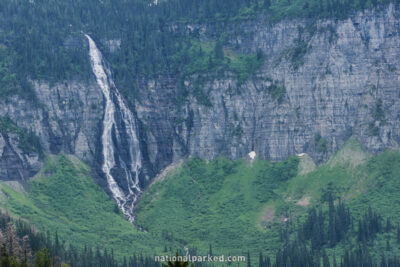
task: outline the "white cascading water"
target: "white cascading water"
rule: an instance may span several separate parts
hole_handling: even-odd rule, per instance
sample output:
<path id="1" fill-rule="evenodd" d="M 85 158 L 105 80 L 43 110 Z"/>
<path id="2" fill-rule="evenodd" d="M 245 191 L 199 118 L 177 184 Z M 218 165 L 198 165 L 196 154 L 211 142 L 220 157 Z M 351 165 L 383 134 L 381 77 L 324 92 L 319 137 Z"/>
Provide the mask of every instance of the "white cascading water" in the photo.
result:
<path id="1" fill-rule="evenodd" d="M 103 157 L 103 161 L 102 170 L 106 177 L 109 188 L 115 200 L 130 222 L 134 222 L 133 209 L 138 196 L 141 192 L 139 184 L 139 174 L 142 166 L 141 161 L 141 154 L 137 132 L 137 124 L 134 116 L 127 106 L 123 98 L 116 88 L 111 77 L 111 73 L 95 43 L 89 35 L 85 35 L 89 42 L 89 51 L 92 70 L 96 78 L 98 84 L 102 91 L 106 101 L 105 106 L 105 111 L 103 123 L 102 141 Z M 125 173 L 125 177 L 128 187 L 128 194 L 121 189 L 111 173 L 112 168 L 115 167 L 116 162 L 114 157 L 115 153 L 115 146 L 112 137 L 112 131 L 114 127 L 118 140 L 120 131 L 124 130 L 128 140 L 129 148 L 129 162 L 125 162 L 119 157 L 119 162 Z M 115 115 L 118 111 L 125 126 L 125 129 L 120 129 L 115 121 Z M 135 173 L 135 178 L 132 177 L 132 173 Z M 116 109 L 116 104 L 119 109 Z"/>

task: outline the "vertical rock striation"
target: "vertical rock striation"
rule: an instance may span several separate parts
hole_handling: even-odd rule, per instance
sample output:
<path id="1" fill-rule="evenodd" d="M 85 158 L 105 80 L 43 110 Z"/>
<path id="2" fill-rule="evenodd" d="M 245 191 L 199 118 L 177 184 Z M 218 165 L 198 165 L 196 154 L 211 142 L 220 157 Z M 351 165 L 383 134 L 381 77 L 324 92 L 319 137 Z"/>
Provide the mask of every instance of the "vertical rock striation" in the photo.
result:
<path id="1" fill-rule="evenodd" d="M 139 175 L 141 171 L 141 153 L 137 133 L 136 119 L 125 103 L 122 97 L 115 86 L 111 76 L 111 72 L 108 67 L 96 45 L 89 35 L 85 35 L 89 42 L 89 52 L 92 69 L 98 84 L 102 91 L 105 99 L 105 106 L 101 139 L 102 149 L 102 170 L 105 174 L 109 191 L 121 209 L 131 222 L 134 220 L 133 209 L 138 196 L 141 192 L 139 181 Z M 124 186 L 121 189 L 120 185 Z"/>
<path id="2" fill-rule="evenodd" d="M 305 20 L 287 20 L 268 26 L 262 17 L 234 25 L 227 31 L 228 45 L 224 48 L 243 53 L 255 53 L 260 49 L 265 56 L 265 65 L 239 87 L 237 77 L 231 73 L 202 73 L 201 89 L 211 105 L 204 105 L 196 99 L 195 93 L 198 74 L 188 78 L 183 83 L 188 95 L 187 100 L 178 102 L 180 90 L 177 77 L 165 75 L 152 79 L 143 78 L 140 82 L 140 101 L 128 105 L 115 87 L 110 70 L 92 39 L 88 36 L 89 50 L 94 76 L 90 82 L 68 81 L 54 85 L 44 81 L 32 81 L 37 97 L 36 105 L 16 96 L 0 104 L 0 116 L 9 118 L 22 129 L 31 129 L 39 138 L 45 152 L 49 154 L 68 153 L 76 155 L 93 166 L 99 172 L 98 181 L 112 196 L 132 221 L 132 209 L 137 197 L 155 175 L 171 164 L 193 155 L 209 159 L 222 155 L 232 158 L 242 158 L 252 151 L 262 158 L 278 161 L 295 154 L 306 153 L 317 162 L 325 161 L 351 137 L 358 139 L 368 151 L 378 153 L 389 147 L 398 147 L 400 140 L 400 70 L 398 66 L 400 59 L 400 16 L 398 7 L 390 5 L 380 10 L 368 10 L 356 13 L 345 19 L 328 19 L 312 22 Z M 17 136 L 0 130 L 0 180 L 26 180 L 41 168 L 38 153 L 21 151 Z M 214 25 L 189 25 L 188 29 L 199 32 L 203 40 L 214 32 Z M 87 47 L 86 39 L 81 45 Z"/>
<path id="3" fill-rule="evenodd" d="M 400 70 L 397 63 L 400 59 L 400 20 L 399 9 L 390 5 L 381 11 L 371 10 L 357 13 L 346 19 L 340 20 L 327 19 L 311 23 L 306 20 L 287 20 L 271 26 L 265 24 L 263 18 L 234 25 L 231 36 L 235 36 L 234 31 L 245 33 L 236 38 L 231 37 L 227 49 L 236 49 L 238 43 L 240 51 L 255 53 L 260 48 L 265 56 L 265 63 L 259 71 L 239 87 L 235 75 L 228 73 L 203 75 L 204 82 L 201 89 L 208 96 L 211 106 L 203 105 L 193 98 L 197 76 L 189 77 L 184 83 L 189 93 L 187 101 L 180 105 L 175 104 L 178 93 L 176 81 L 164 78 L 144 82 L 140 102 L 136 107 L 138 117 L 149 130 L 147 137 L 147 147 L 156 168 L 161 168 L 181 157 L 195 155 L 210 159 L 222 154 L 232 158 L 240 158 L 253 150 L 264 159 L 281 160 L 291 155 L 305 152 L 318 162 L 324 161 L 342 146 L 351 137 L 358 139 L 368 151 L 378 153 L 389 147 L 397 147 L 400 140 Z M 213 32 L 213 25 L 191 25 L 197 32 Z"/>

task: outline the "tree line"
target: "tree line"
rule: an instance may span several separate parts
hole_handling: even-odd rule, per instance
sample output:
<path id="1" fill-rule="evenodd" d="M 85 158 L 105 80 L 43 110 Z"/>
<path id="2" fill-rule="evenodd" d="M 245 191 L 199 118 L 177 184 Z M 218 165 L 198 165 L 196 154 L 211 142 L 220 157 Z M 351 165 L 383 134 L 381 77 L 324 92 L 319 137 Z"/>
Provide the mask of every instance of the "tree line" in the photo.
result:
<path id="1" fill-rule="evenodd" d="M 82 33 L 88 33 L 98 42 L 113 68 L 117 85 L 128 97 L 138 97 L 139 91 L 138 79 L 145 77 L 156 77 L 161 74 L 177 77 L 186 70 L 189 63 L 202 66 L 199 70 L 215 71 L 215 63 L 223 58 L 223 34 L 231 21 L 250 19 L 262 14 L 266 20 L 272 22 L 286 17 L 299 16 L 316 18 L 333 16 L 338 17 L 344 16 L 357 9 L 377 6 L 391 2 L 399 3 L 399 0 L 231 0 L 178 0 L 158 1 L 158 5 L 148 0 L 104 1 L 90 0 L 83 1 L 75 0 L 68 1 L 40 0 L 30 1 L 22 0 L 0 1 L 0 95 L 4 97 L 17 93 L 29 99 L 35 99 L 29 80 L 43 80 L 53 82 L 61 82 L 72 79 L 87 81 L 91 76 L 90 66 L 87 54 L 87 45 Z M 202 42 L 198 32 L 187 33 L 186 23 L 212 24 L 209 39 L 215 42 L 215 51 L 211 54 L 204 54 L 205 50 L 195 45 L 195 50 L 189 50 L 197 42 Z M 117 39 L 121 41 L 119 50 L 112 52 L 108 50 L 105 40 Z M 222 64 L 222 68 L 229 69 L 229 65 Z M 200 71 L 190 66 L 191 71 Z"/>
<path id="2" fill-rule="evenodd" d="M 138 253 L 132 253 L 131 257 L 118 258 L 114 255 L 114 251 L 105 249 L 86 247 L 88 246 L 81 247 L 82 244 L 68 244 L 59 238 L 56 232 L 53 237 L 49 232 L 40 232 L 33 226 L 28 223 L 21 220 L 14 220 L 6 213 L 0 213 L 0 267 L 72 267 L 76 266 L 85 267 L 90 267 L 94 266 L 103 267 L 151 267 L 160 266 L 160 263 L 154 262 L 154 258 Z"/>
<path id="3" fill-rule="evenodd" d="M 304 221 L 302 222 L 288 222 L 280 234 L 281 240 L 284 244 L 276 253 L 274 257 L 264 256 L 260 251 L 259 263 L 259 267 L 289 267 L 293 266 L 330 267 L 351 267 L 355 266 L 376 267 L 391 267 L 400 266 L 400 258 L 392 253 L 392 245 L 400 245 L 400 226 L 395 227 L 389 218 L 384 218 L 381 216 L 370 207 L 361 218 L 355 220 L 353 215 L 341 199 L 336 200 L 336 205 L 334 195 L 328 192 L 327 199 L 327 208 L 322 206 L 310 208 Z M 378 235 L 386 236 L 386 245 L 384 250 L 380 251 L 375 251 L 373 245 Z M 343 252 L 337 250 L 338 247 L 343 247 Z"/>

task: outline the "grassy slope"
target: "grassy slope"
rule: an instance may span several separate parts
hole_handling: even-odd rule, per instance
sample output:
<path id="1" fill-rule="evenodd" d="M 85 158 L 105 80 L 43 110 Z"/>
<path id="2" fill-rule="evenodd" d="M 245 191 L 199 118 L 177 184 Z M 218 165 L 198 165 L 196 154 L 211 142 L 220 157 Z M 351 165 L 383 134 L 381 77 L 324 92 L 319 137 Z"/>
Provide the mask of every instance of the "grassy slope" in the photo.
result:
<path id="1" fill-rule="evenodd" d="M 246 255 L 249 249 L 254 261 L 259 251 L 271 254 L 281 245 L 279 234 L 283 219 L 288 213 L 301 219 L 307 208 L 318 203 L 325 188 L 332 187 L 352 209 L 353 214 L 363 214 L 369 204 L 384 216 L 390 216 L 394 225 L 400 222 L 400 151 L 387 151 L 376 157 L 364 153 L 357 142 L 350 141 L 343 150 L 339 152 L 325 165 L 303 175 L 297 175 L 297 157 L 278 163 L 256 160 L 252 163 L 244 160 L 231 161 L 224 158 L 218 158 L 210 162 L 193 158 L 165 179 L 154 184 L 142 198 L 137 209 L 137 223 L 147 229 L 149 233 L 137 231 L 131 224 L 126 221 L 110 199 L 90 178 L 88 167 L 74 158 L 65 156 L 49 159 L 47 165 L 31 183 L 27 193 L 18 193 L 5 184 L 0 184 L 4 195 L 0 198 L 2 205 L 8 208 L 10 213 L 28 220 L 40 228 L 53 232 L 57 231 L 61 237 L 74 244 L 113 248 L 117 255 L 128 255 L 134 251 L 141 251 L 151 254 L 162 251 L 165 243 L 169 247 L 182 248 L 183 244 L 175 246 L 168 241 L 172 237 L 197 248 L 199 254 L 207 254 L 211 242 L 214 254 Z M 377 249 L 386 247 L 386 236 L 382 235 L 369 245 Z M 299 169 L 306 169 L 303 164 L 313 164 L 301 157 Z M 392 243 L 393 249 L 391 253 L 399 253 L 398 245 Z M 337 256 L 346 244 L 341 244 L 336 248 Z M 299 205 L 299 200 L 303 200 L 301 204 L 307 204 L 309 198 L 309 204 L 306 208 Z"/>
<path id="2" fill-rule="evenodd" d="M 271 203 L 279 203 L 278 197 L 281 193 L 285 185 L 285 180 L 296 173 L 298 160 L 293 158 L 281 163 L 274 163 L 258 160 L 252 163 L 242 160 L 232 162 L 224 158 L 219 158 L 209 163 L 194 157 L 175 175 L 155 184 L 142 199 L 137 210 L 137 222 L 153 232 L 171 231 L 177 237 L 184 239 L 190 244 L 205 252 L 211 242 L 215 251 L 242 255 L 249 249 L 261 247 L 268 247 L 274 250 L 279 244 L 279 236 L 277 232 L 265 231 L 261 226 L 264 208 Z"/>
<path id="3" fill-rule="evenodd" d="M 38 176 L 31 183 L 27 194 L 18 193 L 3 183 L 0 187 L 7 198 L 3 198 L 3 203 L 11 214 L 28 220 L 34 224 L 40 229 L 44 229 L 53 233 L 57 230 L 60 237 L 67 241 L 79 246 L 86 244 L 92 247 L 114 249 L 116 255 L 131 255 L 134 251 L 138 252 L 143 251 L 147 253 L 162 250 L 162 244 L 151 234 L 139 231 L 125 219 L 112 200 L 94 182 L 90 176 L 88 167 L 76 159 L 71 157 L 62 156 L 50 160 Z"/>
<path id="4" fill-rule="evenodd" d="M 350 140 L 342 151 L 338 152 L 328 163 L 305 175 L 298 175 L 287 180 L 283 179 L 285 167 L 276 172 L 270 171 L 273 165 L 265 161 L 257 160 L 252 164 L 243 160 L 232 162 L 222 158 L 209 162 L 193 159 L 178 172 L 162 181 L 156 183 L 142 198 L 137 210 L 137 223 L 153 232 L 172 231 L 175 237 L 180 238 L 197 247 L 199 251 L 207 252 L 209 243 L 213 244 L 214 251 L 222 253 L 235 253 L 241 255 L 248 250 L 252 251 L 254 260 L 260 250 L 271 253 L 280 243 L 278 235 L 282 219 L 288 213 L 301 219 L 308 207 L 318 204 L 324 189 L 331 187 L 346 201 L 355 216 L 363 214 L 370 205 L 385 217 L 392 217 L 395 226 L 400 220 L 400 198 L 398 194 L 400 187 L 400 151 L 387 151 L 380 155 L 374 157 L 365 153 L 356 141 Z M 369 245 L 375 248 L 384 248 L 386 240 L 385 236 L 378 236 L 377 240 Z M 305 207 L 300 205 L 299 200 L 309 199 L 310 204 Z M 225 165 L 234 166 L 228 173 L 223 171 Z M 391 253 L 397 253 L 398 249 L 396 244 Z M 287 163 L 293 169 L 294 159 Z M 336 249 L 339 253 L 343 248 L 340 244 Z M 271 215 L 275 215 L 273 221 L 266 218 Z M 190 164 L 198 167 L 191 171 Z"/>
<path id="5" fill-rule="evenodd" d="M 293 213 L 302 216 L 301 212 L 295 204 L 295 200 L 306 197 L 310 198 L 310 205 L 318 205 L 325 189 L 329 187 L 333 189 L 337 196 L 341 197 L 350 208 L 356 226 L 359 218 L 365 214 L 369 207 L 376 211 L 385 218 L 390 218 L 393 225 L 397 226 L 400 222 L 400 197 L 398 193 L 400 189 L 400 151 L 396 150 L 388 150 L 377 156 L 373 156 L 364 152 L 359 144 L 352 139 L 345 147 L 329 160 L 327 164 L 318 168 L 317 170 L 306 175 L 298 176 L 290 181 L 286 195 L 293 198 L 289 206 Z M 394 228 L 390 234 L 378 234 L 376 238 L 372 241 L 368 242 L 371 254 L 379 259 L 383 251 L 388 255 L 400 255 L 400 245 L 394 241 L 396 238 L 396 232 Z M 349 243 L 339 244 L 336 248 L 327 252 L 331 255 L 341 255 L 345 246 L 349 249 L 354 248 L 355 238 Z M 391 251 L 386 251 L 386 240 L 390 238 Z"/>
<path id="6" fill-rule="evenodd" d="M 355 142 L 351 140 L 343 150 L 339 152 L 325 165 L 318 168 L 317 170 L 306 175 L 298 176 L 290 181 L 288 188 L 287 194 L 296 199 L 306 196 L 311 197 L 311 201 L 314 205 L 318 202 L 324 189 L 331 183 L 338 195 L 345 199 L 355 213 L 362 214 L 369 205 L 380 212 L 382 215 L 391 217 L 400 222 L 400 198 L 397 193 L 400 189 L 400 151 L 388 150 L 378 156 L 369 155 L 363 152 L 361 147 Z"/>

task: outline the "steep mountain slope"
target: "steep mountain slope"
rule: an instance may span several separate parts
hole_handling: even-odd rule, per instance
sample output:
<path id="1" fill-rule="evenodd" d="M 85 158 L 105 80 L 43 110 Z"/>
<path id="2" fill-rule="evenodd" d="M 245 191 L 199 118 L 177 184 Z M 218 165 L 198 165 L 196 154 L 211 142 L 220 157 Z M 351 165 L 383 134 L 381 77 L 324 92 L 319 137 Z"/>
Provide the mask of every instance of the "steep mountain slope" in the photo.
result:
<path id="1" fill-rule="evenodd" d="M 211 241 L 220 252 L 244 253 L 240 242 L 245 242 L 253 255 L 265 245 L 270 253 L 281 245 L 278 233 L 289 211 L 304 215 L 304 207 L 317 204 L 323 188 L 331 186 L 347 201 L 355 215 L 363 213 L 368 202 L 389 217 L 388 201 L 396 202 L 398 152 L 385 152 L 377 157 L 363 153 L 351 139 L 358 140 L 368 153 L 378 154 L 388 149 L 397 149 L 400 138 L 400 104 L 398 63 L 400 55 L 400 1 L 307 1 L 297 0 L 261 1 L 245 0 L 219 1 L 169 0 L 155 5 L 145 1 L 33 1 L 17 0 L 0 2 L 0 179 L 18 190 L 24 187 L 27 193 L 20 194 L 3 184 L 4 204 L 14 215 L 24 217 L 41 227 L 56 230 L 69 242 L 100 244 L 117 250 L 123 255 L 132 251 L 126 244 L 134 243 L 134 250 L 159 251 L 166 245 L 172 248 L 180 248 L 187 243 L 206 252 Z M 162 170 L 185 160 L 189 160 L 172 178 L 156 183 L 142 199 L 137 209 L 138 224 L 157 236 L 135 230 L 122 216 L 102 191 L 89 181 L 92 177 L 116 202 L 132 223 L 136 201 Z M 44 177 L 30 181 L 35 175 L 45 176 L 49 166 L 45 159 L 60 157 L 50 180 Z M 69 199 L 84 191 L 84 196 L 72 208 L 59 192 L 64 185 Z M 83 161 L 91 168 L 82 171 L 65 157 Z M 251 164 L 242 159 L 252 150 L 259 158 Z M 102 231 L 109 222 L 117 225 L 103 235 Z M 90 213 L 99 206 L 104 213 Z M 109 219 L 98 224 L 101 217 Z M 122 231 L 130 234 L 121 238 Z"/>
<path id="2" fill-rule="evenodd" d="M 235 58 L 235 47 L 239 47 L 239 51 L 256 53 L 261 50 L 265 61 L 261 68 L 241 84 L 236 75 L 225 72 L 195 75 L 185 78 L 175 90 L 166 90 L 171 87 L 169 79 L 157 79 L 147 84 L 147 90 L 141 91 L 141 102 L 137 104 L 138 117 L 148 126 L 151 134 L 149 153 L 154 162 L 164 154 L 168 156 L 165 160 L 171 160 L 182 155 L 197 155 L 203 158 L 211 159 L 221 154 L 234 158 L 241 158 L 253 149 L 264 158 L 281 161 L 290 155 L 306 152 L 317 161 L 326 159 L 341 147 L 350 136 L 357 137 L 369 151 L 378 152 L 389 146 L 398 146 L 398 70 L 395 66 L 399 56 L 398 35 L 398 13 L 393 5 L 381 11 L 366 11 L 342 20 L 323 20 L 312 23 L 306 20 L 284 21 L 272 26 L 266 26 L 262 18 L 233 26 L 226 34 L 225 57 Z M 187 31 L 206 33 L 200 37 L 209 40 L 206 34 L 214 31 L 214 25 L 201 25 L 191 24 Z M 178 105 L 175 101 L 186 91 L 187 98 Z M 151 129 L 163 129 L 161 134 Z M 237 36 L 234 32 L 242 32 L 246 34 Z M 164 111 L 155 114 L 155 109 Z M 154 152 L 167 150 L 163 154 Z"/>
<path id="3" fill-rule="evenodd" d="M 271 163 L 259 160 L 251 163 L 241 160 L 233 162 L 225 158 L 219 158 L 207 164 L 204 160 L 193 158 L 176 174 L 152 186 L 141 201 L 137 209 L 137 223 L 152 232 L 166 232 L 171 233 L 175 236 L 183 239 L 191 245 L 205 248 L 211 243 L 215 250 L 222 250 L 228 252 L 246 251 L 249 245 L 262 247 L 277 237 L 279 232 L 266 232 L 262 230 L 261 223 L 262 218 L 261 211 L 268 201 L 276 201 L 283 184 L 289 179 L 296 175 L 298 159 L 293 158 L 281 163 Z M 258 222 L 260 227 L 254 227 Z M 227 247 L 233 251 L 226 251 Z"/>
<path id="4" fill-rule="evenodd" d="M 194 158 L 178 170 L 163 180 L 155 183 L 142 198 L 137 209 L 137 223 L 151 232 L 156 232 L 184 239 L 201 255 L 208 252 L 210 243 L 215 254 L 245 255 L 249 249 L 254 260 L 260 251 L 265 255 L 274 256 L 278 248 L 283 247 L 285 240 L 285 225 L 290 221 L 290 232 L 296 237 L 296 225 L 301 225 L 306 219 L 307 210 L 313 207 L 327 208 L 328 192 L 336 199 L 340 198 L 351 211 L 351 217 L 354 222 L 353 232 L 359 231 L 358 220 L 363 218 L 369 207 L 376 211 L 384 218 L 390 218 L 392 226 L 397 225 L 400 221 L 397 189 L 400 185 L 399 173 L 400 159 L 399 151 L 387 151 L 379 156 L 372 156 L 364 152 L 359 144 L 352 140 L 326 164 L 306 174 L 296 173 L 297 165 L 309 164 L 306 159 L 307 155 L 296 157 L 280 163 L 270 163 L 259 159 L 253 162 L 240 160 L 232 162 L 226 159 L 219 158 L 208 163 L 199 159 Z M 391 234 L 381 234 L 368 243 L 364 243 L 369 249 L 370 253 L 379 259 L 382 253 L 386 251 L 386 239 L 390 239 L 391 249 L 389 255 L 398 255 L 400 247 L 394 229 Z M 357 239 L 352 238 L 337 244 L 333 249 L 328 243 L 324 246 L 329 256 L 343 257 L 345 249 L 357 247 Z M 354 160 L 341 161 L 345 158 L 354 158 Z"/>
<path id="5" fill-rule="evenodd" d="M 337 257 L 339 261 L 345 250 L 354 248 L 358 241 L 353 237 L 359 230 L 357 223 L 371 207 L 385 219 L 390 217 L 392 228 L 389 233 L 383 231 L 365 243 L 373 257 L 379 260 L 383 251 L 387 256 L 398 255 L 400 246 L 396 238 L 396 225 L 400 222 L 398 198 L 400 155 L 398 151 L 387 151 L 378 156 L 367 154 L 356 141 L 352 140 L 323 166 L 316 167 L 307 155 L 294 156 L 283 162 L 273 163 L 259 159 L 234 161 L 220 157 L 208 163 L 202 159 L 194 158 L 168 174 L 165 178 L 154 183 L 142 197 L 136 210 L 136 224 L 147 231 L 138 231 L 134 226 L 124 219 L 121 211 L 93 181 L 89 175 L 90 169 L 73 156 L 62 156 L 49 159 L 42 171 L 30 182 L 26 191 L 15 183 L 5 182 L 1 184 L 1 204 L 13 215 L 29 221 L 40 229 L 58 233 L 61 238 L 74 245 L 113 250 L 117 258 L 142 252 L 146 255 L 173 253 L 177 250 L 183 252 L 183 247 L 189 247 L 192 254 L 207 255 L 211 247 L 214 255 L 247 255 L 249 250 L 253 265 L 258 262 L 259 251 L 275 260 L 275 252 L 285 244 L 285 227 L 289 221 L 291 237 L 296 238 L 296 229 L 306 221 L 310 209 L 314 207 L 327 209 L 327 192 L 342 200 L 350 209 L 353 226 L 348 234 L 351 239 L 342 240 L 332 248 L 327 244 L 322 246 L 330 258 Z M 387 251 L 386 239 L 390 241 L 390 251 Z"/>
<path id="6" fill-rule="evenodd" d="M 172 24 L 165 25 L 165 30 L 178 36 L 182 52 L 176 56 L 188 70 L 184 75 L 160 72 L 156 75 L 148 76 L 133 73 L 136 98 L 131 98 L 132 91 L 119 79 L 121 54 L 133 44 L 117 38 L 104 40 L 102 36 L 94 38 L 115 71 L 115 80 L 117 87 L 129 101 L 127 105 L 137 117 L 137 132 L 141 155 L 142 173 L 139 183 L 144 188 L 155 175 L 170 164 L 193 155 L 209 159 L 222 155 L 235 159 L 242 157 L 253 150 L 264 159 L 282 160 L 291 155 L 306 152 L 317 162 L 324 162 L 352 136 L 358 139 L 368 151 L 381 152 L 387 147 L 396 147 L 399 140 L 399 121 L 398 70 L 396 66 L 399 55 L 399 13 L 397 4 L 389 4 L 378 8 L 356 12 L 345 18 L 313 20 L 307 19 L 286 20 L 270 25 L 262 15 L 226 24 L 221 31 L 219 22 Z M 52 82 L 37 78 L 29 81 L 33 88 L 33 101 L 14 94 L 1 104 L 0 116 L 7 117 L 22 129 L 31 129 L 38 137 L 45 153 L 72 153 L 95 168 L 94 175 L 101 187 L 108 188 L 102 169 L 103 159 L 100 136 L 105 104 L 101 91 L 89 69 L 85 79 L 68 79 Z M 26 179 L 39 169 L 41 164 L 37 152 L 20 152 L 8 135 L 2 133 L 2 147 L 12 147 L 2 154 L 3 161 L 11 161 L 5 168 L 9 170 L 8 180 L 23 179 L 12 170 L 17 169 Z M 83 34 L 65 36 L 64 48 L 84 51 L 87 64 L 89 60 L 88 43 Z M 123 190 L 129 191 L 123 178 L 116 181 Z M 120 158 L 125 159 L 127 153 L 121 152 Z"/>
<path id="7" fill-rule="evenodd" d="M 53 235 L 57 232 L 60 237 L 67 242 L 82 249 L 85 244 L 91 248 L 114 250 L 115 255 L 119 260 L 123 256 L 129 257 L 136 253 L 144 253 L 148 256 L 152 253 L 161 252 L 165 245 L 175 246 L 172 242 L 162 241 L 160 236 L 150 234 L 139 230 L 126 220 L 118 207 L 94 182 L 90 174 L 90 169 L 75 157 L 70 156 L 50 157 L 43 169 L 29 183 L 27 191 L 17 187 L 15 183 L 1 183 L 1 204 L 3 208 L 7 208 L 10 214 L 28 221 L 33 224 L 41 231 L 48 231 Z"/>

